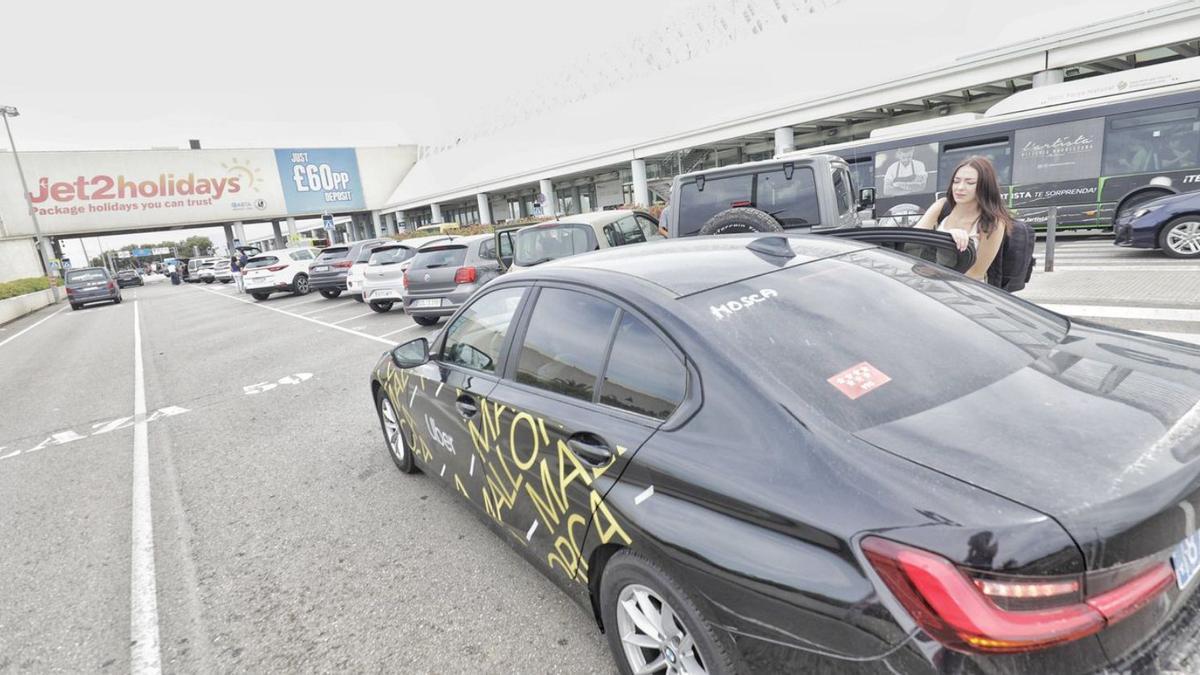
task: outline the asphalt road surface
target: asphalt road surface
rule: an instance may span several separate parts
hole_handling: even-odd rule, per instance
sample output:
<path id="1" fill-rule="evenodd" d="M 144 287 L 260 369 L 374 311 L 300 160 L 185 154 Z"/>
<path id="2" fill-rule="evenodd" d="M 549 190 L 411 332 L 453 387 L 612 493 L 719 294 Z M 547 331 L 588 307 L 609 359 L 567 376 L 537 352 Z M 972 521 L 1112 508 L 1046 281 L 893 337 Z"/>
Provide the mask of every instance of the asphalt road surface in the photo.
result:
<path id="1" fill-rule="evenodd" d="M 389 345 L 440 329 L 417 327 L 400 311 L 377 315 L 353 299 L 280 295 L 260 304 L 221 284 L 172 286 L 162 282 L 125 290 L 124 303 L 71 310 L 62 303 L 0 328 L 0 667 L 0 671 L 127 672 L 160 665 L 165 672 L 347 671 L 568 673 L 613 672 L 611 656 L 593 621 L 485 526 L 467 505 L 428 476 L 399 474 L 384 447 L 367 380 L 372 366 Z"/>

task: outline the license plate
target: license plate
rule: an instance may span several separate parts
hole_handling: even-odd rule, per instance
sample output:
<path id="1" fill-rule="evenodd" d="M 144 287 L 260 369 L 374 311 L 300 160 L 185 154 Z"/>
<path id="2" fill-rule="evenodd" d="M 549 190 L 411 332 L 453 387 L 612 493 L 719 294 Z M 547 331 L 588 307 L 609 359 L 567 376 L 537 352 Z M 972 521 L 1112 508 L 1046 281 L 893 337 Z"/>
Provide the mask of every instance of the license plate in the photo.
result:
<path id="1" fill-rule="evenodd" d="M 319 271 L 317 272 L 326 271 L 330 269 L 330 267 L 326 265 L 325 265 L 314 266 L 313 271 Z"/>
<path id="2" fill-rule="evenodd" d="M 371 299 L 380 298 L 397 298 L 396 292 L 389 290 L 377 290 L 371 294 Z"/>
<path id="3" fill-rule="evenodd" d="M 421 299 L 412 301 L 409 306 L 412 308 L 440 307 L 443 299 L 437 298 L 435 299 Z"/>
<path id="4" fill-rule="evenodd" d="M 1183 590 L 1195 579 L 1200 571 L 1200 529 L 1187 537 L 1176 547 L 1171 557 L 1172 565 L 1174 569 L 1178 587 Z"/>

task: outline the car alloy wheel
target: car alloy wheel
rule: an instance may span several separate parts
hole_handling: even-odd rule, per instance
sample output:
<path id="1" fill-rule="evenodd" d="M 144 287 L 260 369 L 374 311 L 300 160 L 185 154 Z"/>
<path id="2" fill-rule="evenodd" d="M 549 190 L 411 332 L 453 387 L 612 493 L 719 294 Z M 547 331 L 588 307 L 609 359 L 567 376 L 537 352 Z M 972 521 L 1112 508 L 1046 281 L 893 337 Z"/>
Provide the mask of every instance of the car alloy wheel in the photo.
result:
<path id="1" fill-rule="evenodd" d="M 630 584 L 623 588 L 618 596 L 617 626 L 628 664 L 632 673 L 651 673 L 664 672 L 670 675 L 708 674 L 703 658 L 697 649 L 694 638 L 671 606 L 651 589 L 639 584 Z"/>
<path id="2" fill-rule="evenodd" d="M 376 391 L 376 400 L 377 410 L 389 453 L 397 467 L 404 473 L 415 473 L 417 469 L 412 453 L 408 451 L 404 429 L 405 425 L 390 398 L 381 385 Z"/>
<path id="3" fill-rule="evenodd" d="M 295 277 L 293 285 L 296 294 L 301 295 L 305 295 L 309 293 L 311 289 L 310 290 L 309 280 L 307 275 L 301 274 Z"/>
<path id="4" fill-rule="evenodd" d="M 1191 258 L 1200 257 L 1200 220 L 1192 218 L 1186 218 L 1171 223 L 1164 229 L 1161 239 L 1161 247 L 1168 256 L 1180 258 Z"/>

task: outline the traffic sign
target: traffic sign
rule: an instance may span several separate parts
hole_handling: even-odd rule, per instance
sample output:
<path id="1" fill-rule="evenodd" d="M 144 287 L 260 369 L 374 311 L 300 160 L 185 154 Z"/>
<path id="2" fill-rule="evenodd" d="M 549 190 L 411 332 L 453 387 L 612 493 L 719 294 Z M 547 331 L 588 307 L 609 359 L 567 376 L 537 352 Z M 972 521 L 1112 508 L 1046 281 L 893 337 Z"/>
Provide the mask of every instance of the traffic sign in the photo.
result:
<path id="1" fill-rule="evenodd" d="M 117 258 L 124 259 L 131 257 L 131 251 L 117 251 Z"/>
<path id="2" fill-rule="evenodd" d="M 322 216 L 322 220 L 324 229 L 332 231 L 334 228 L 334 220 L 331 214 L 326 213 Z"/>
<path id="3" fill-rule="evenodd" d="M 148 248 L 136 248 L 132 250 L 132 255 L 136 257 L 147 257 L 153 255 L 152 249 Z"/>
<path id="4" fill-rule="evenodd" d="M 165 255 L 170 254 L 170 248 L 164 247 L 157 247 L 152 249 L 153 255 Z"/>

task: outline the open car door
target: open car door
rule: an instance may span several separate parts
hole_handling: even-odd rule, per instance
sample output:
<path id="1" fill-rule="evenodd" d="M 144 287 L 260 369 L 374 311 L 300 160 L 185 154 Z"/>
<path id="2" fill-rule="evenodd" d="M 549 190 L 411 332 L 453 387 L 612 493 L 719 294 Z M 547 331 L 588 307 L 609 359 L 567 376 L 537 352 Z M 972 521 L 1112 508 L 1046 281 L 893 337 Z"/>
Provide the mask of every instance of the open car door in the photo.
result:
<path id="1" fill-rule="evenodd" d="M 887 227 L 870 227 L 827 231 L 822 235 L 852 239 L 881 246 L 893 250 L 963 273 L 974 265 L 976 258 L 976 248 L 972 242 L 964 251 L 958 251 L 952 236 L 945 232 L 922 229 Z"/>

